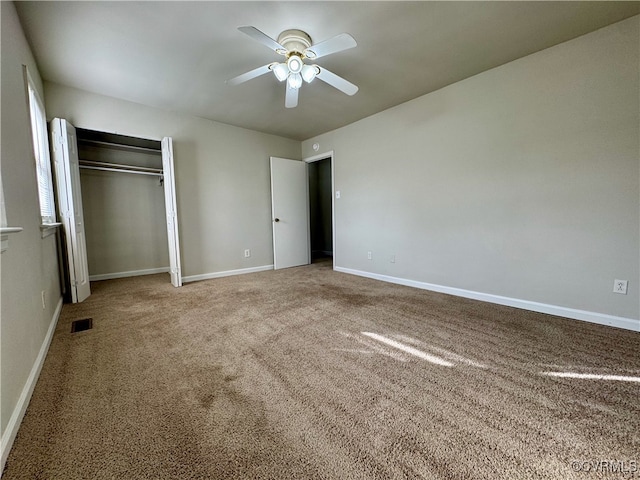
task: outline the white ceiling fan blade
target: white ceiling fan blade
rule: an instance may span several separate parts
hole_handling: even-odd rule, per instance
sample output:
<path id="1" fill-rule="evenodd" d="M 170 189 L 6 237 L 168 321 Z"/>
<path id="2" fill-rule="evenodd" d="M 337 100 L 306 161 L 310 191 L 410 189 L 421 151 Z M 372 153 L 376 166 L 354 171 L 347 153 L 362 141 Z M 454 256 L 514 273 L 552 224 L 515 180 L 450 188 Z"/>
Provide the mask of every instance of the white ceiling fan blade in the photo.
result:
<path id="1" fill-rule="evenodd" d="M 358 87 L 350 82 L 339 76 L 331 72 L 324 68 L 318 66 L 319 72 L 316 77 L 321 80 L 339 90 L 348 95 L 353 95 L 358 92 Z"/>
<path id="2" fill-rule="evenodd" d="M 288 108 L 293 108 L 297 106 L 298 102 L 298 89 L 290 88 L 287 84 L 286 90 L 285 103 L 285 107 Z"/>
<path id="3" fill-rule="evenodd" d="M 270 72 L 272 64 L 267 64 L 233 78 L 226 81 L 227 84 L 232 85 L 237 85 L 245 82 L 252 79 Z"/>
<path id="4" fill-rule="evenodd" d="M 346 32 L 319 43 L 308 48 L 304 52 L 305 56 L 311 59 L 319 58 L 330 54 L 335 53 L 355 47 L 357 44 L 354 38 Z"/>
<path id="5" fill-rule="evenodd" d="M 252 26 L 242 26 L 237 29 L 259 42 L 266 46 L 277 53 L 284 55 L 287 53 L 287 50 L 275 40 L 256 28 Z"/>

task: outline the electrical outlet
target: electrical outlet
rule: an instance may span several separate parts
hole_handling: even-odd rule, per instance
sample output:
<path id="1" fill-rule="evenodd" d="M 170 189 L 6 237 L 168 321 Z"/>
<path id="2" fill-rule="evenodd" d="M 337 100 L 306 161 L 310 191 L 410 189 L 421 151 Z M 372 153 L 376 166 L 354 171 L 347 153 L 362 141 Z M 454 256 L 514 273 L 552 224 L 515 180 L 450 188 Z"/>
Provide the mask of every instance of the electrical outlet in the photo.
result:
<path id="1" fill-rule="evenodd" d="M 244 256 L 245 258 L 249 258 L 251 256 L 251 252 L 250 249 L 245 249 L 244 252 Z"/>
<path id="2" fill-rule="evenodd" d="M 373 252 L 369 251 L 367 253 L 367 258 L 368 260 L 372 260 L 372 253 Z"/>
<path id="3" fill-rule="evenodd" d="M 46 307 L 46 293 L 45 291 L 41 291 L 41 295 L 42 307 L 44 310 Z"/>
<path id="4" fill-rule="evenodd" d="M 626 295 L 627 293 L 628 280 L 621 280 L 615 279 L 614 281 L 614 285 L 613 292 L 615 293 L 622 294 Z"/>
<path id="5" fill-rule="evenodd" d="M 396 260 L 395 255 L 391 255 L 390 258 L 390 263 L 395 263 Z"/>

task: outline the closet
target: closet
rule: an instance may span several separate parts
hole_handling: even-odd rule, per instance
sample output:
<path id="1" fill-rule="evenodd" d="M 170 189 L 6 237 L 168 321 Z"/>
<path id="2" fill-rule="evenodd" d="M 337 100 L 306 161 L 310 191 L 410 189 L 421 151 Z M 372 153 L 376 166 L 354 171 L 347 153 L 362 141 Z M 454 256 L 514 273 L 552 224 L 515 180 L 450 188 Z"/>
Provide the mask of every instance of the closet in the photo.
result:
<path id="1" fill-rule="evenodd" d="M 90 281 L 154 273 L 169 272 L 169 260 L 167 232 L 165 220 L 165 207 L 161 142 L 76 128 L 88 266 Z"/>
<path id="2" fill-rule="evenodd" d="M 84 301 L 90 294 L 90 281 L 163 272 L 169 272 L 171 282 L 176 288 L 182 285 L 172 138 L 164 137 L 162 142 L 76 128 L 63 118 L 53 118 L 50 124 L 51 147 L 58 212 L 62 225 L 61 251 L 65 296 L 73 303 Z"/>

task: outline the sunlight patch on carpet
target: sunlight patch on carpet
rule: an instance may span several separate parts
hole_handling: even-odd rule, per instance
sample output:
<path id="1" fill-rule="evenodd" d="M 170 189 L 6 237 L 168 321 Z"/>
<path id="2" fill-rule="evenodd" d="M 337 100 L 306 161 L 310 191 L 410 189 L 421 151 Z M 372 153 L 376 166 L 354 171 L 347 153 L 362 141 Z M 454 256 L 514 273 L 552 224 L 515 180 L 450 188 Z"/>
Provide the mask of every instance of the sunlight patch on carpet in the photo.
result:
<path id="1" fill-rule="evenodd" d="M 485 365 L 446 349 L 429 344 L 405 335 L 398 334 L 396 335 L 392 335 L 393 339 L 426 349 L 439 354 L 445 358 L 452 361 L 479 368 L 485 369 L 490 368 Z"/>
<path id="2" fill-rule="evenodd" d="M 353 340 L 367 347 L 367 350 L 359 349 L 357 350 L 353 349 L 349 349 L 350 353 L 354 353 L 357 351 L 368 354 L 372 353 L 386 356 L 401 362 L 408 362 L 409 357 L 403 353 L 393 349 L 385 347 L 376 342 L 358 335 L 347 332 L 338 332 L 343 336 Z"/>
<path id="3" fill-rule="evenodd" d="M 369 332 L 360 332 L 364 335 L 385 344 L 409 354 L 434 364 L 450 367 L 454 367 L 454 364 L 444 359 L 434 355 L 432 355 L 397 341 L 375 333 Z"/>
<path id="4" fill-rule="evenodd" d="M 640 377 L 630 376 L 615 375 L 597 374 L 577 373 L 571 372 L 541 372 L 541 376 L 542 375 L 553 377 L 566 378 L 580 379 L 599 380 L 610 380 L 614 381 L 635 382 L 640 383 Z"/>

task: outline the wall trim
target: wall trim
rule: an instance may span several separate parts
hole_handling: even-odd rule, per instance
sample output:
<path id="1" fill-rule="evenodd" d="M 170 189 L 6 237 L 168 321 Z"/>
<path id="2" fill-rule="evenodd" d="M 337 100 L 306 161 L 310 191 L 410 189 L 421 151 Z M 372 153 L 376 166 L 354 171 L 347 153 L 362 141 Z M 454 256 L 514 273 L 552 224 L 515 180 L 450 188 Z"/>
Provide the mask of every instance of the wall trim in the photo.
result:
<path id="1" fill-rule="evenodd" d="M 237 275 L 253 273 L 265 271 L 272 270 L 274 269 L 274 265 L 263 265 L 265 266 L 254 267 L 225 271 L 202 274 L 187 276 L 182 278 L 183 283 L 185 283 L 203 280 L 218 278 Z"/>
<path id="2" fill-rule="evenodd" d="M 170 272 L 170 267 L 159 267 L 161 268 L 148 269 L 131 271 L 108 273 L 106 274 L 90 275 L 89 278 L 90 281 L 97 281 L 129 277 L 147 275 L 162 273 L 166 273 Z"/>
<path id="3" fill-rule="evenodd" d="M 0 446 L 0 475 L 4 468 L 9 454 L 19 429 L 32 395 L 50 346 L 63 306 L 63 298 L 60 297 L 52 318 L 47 332 L 29 375 L 7 425 L 2 435 Z"/>
<path id="4" fill-rule="evenodd" d="M 401 285 L 478 300 L 543 313 L 604 325 L 640 332 L 640 320 L 581 310 L 508 297 L 490 294 L 434 284 L 379 274 L 341 267 L 335 267 L 334 271 L 355 275 Z"/>

